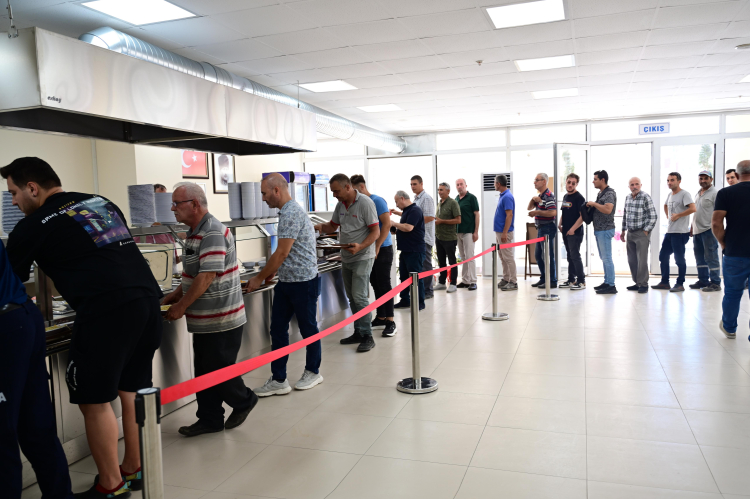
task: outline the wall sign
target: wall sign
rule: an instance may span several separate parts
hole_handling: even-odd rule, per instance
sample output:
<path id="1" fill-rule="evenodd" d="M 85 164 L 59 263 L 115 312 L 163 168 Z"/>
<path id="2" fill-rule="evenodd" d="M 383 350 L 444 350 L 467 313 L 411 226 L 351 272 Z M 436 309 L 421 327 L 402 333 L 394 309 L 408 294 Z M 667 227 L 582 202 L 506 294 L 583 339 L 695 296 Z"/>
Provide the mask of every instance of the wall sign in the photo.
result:
<path id="1" fill-rule="evenodd" d="M 669 121 L 664 123 L 639 124 L 639 135 L 667 134 L 670 133 L 670 125 Z"/>

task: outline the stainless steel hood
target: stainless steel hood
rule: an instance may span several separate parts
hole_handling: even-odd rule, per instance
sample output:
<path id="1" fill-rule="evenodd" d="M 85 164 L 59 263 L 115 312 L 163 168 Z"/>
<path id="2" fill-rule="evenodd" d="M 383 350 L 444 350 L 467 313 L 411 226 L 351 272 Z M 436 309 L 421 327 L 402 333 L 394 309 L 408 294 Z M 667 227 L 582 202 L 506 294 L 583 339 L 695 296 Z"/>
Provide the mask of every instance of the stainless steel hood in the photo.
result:
<path id="1" fill-rule="evenodd" d="M 38 28 L 21 29 L 19 38 L 0 38 L 0 127 L 58 133 L 110 140 L 243 155 L 313 151 L 317 147 L 316 118 L 314 114 L 223 85 L 202 79 Z"/>

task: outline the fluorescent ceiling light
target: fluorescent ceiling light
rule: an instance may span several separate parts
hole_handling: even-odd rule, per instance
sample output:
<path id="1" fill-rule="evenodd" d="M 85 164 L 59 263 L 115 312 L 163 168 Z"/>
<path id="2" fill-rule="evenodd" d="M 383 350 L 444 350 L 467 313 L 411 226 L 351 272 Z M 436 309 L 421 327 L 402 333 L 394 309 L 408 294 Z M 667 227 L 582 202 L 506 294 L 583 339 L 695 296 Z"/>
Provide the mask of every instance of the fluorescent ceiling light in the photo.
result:
<path id="1" fill-rule="evenodd" d="M 519 60 L 514 61 L 516 66 L 519 71 L 532 71 L 553 69 L 571 67 L 575 66 L 575 55 L 565 55 L 563 56 L 559 56 L 533 59 Z"/>
<path id="2" fill-rule="evenodd" d="M 358 88 L 346 82 L 341 80 L 334 80 L 336 81 L 331 81 L 311 83 L 299 84 L 299 86 L 307 90 L 320 93 L 323 92 L 342 91 L 347 90 L 355 90 Z"/>
<path id="3" fill-rule="evenodd" d="M 567 89 L 563 89 L 543 91 L 538 91 L 532 92 L 534 99 L 540 99 L 553 98 L 578 96 L 578 88 L 569 88 Z"/>
<path id="4" fill-rule="evenodd" d="M 718 98 L 714 100 L 716 100 L 721 102 L 722 103 L 731 103 L 750 102 L 750 96 L 743 96 L 739 95 L 741 96 L 733 97 Z"/>
<path id="5" fill-rule="evenodd" d="M 566 19 L 562 0 L 542 0 L 530 2 L 487 8 L 487 12 L 496 29 L 558 21 Z"/>
<path id="6" fill-rule="evenodd" d="M 196 15 L 190 12 L 164 0 L 96 0 L 82 3 L 85 6 L 134 25 L 142 25 L 187 18 L 194 17 Z"/>
<path id="7" fill-rule="evenodd" d="M 400 107 L 394 104 L 388 104 L 384 105 L 380 105 L 366 106 L 359 107 L 357 108 L 366 112 L 376 112 L 399 111 L 404 111 Z"/>
<path id="8" fill-rule="evenodd" d="M 746 76 L 740 80 L 740 83 L 749 83 L 750 81 L 750 75 L 748 75 Z"/>

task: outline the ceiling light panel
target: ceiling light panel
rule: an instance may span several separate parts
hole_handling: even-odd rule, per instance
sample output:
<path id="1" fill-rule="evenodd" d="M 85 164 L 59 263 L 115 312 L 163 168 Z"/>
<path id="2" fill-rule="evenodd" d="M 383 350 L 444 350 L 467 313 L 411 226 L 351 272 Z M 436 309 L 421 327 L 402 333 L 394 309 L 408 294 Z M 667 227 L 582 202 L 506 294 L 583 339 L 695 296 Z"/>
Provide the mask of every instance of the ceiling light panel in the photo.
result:
<path id="1" fill-rule="evenodd" d="M 569 88 L 567 89 L 563 89 L 540 91 L 532 92 L 534 99 L 543 99 L 554 98 L 571 97 L 578 96 L 578 88 Z"/>
<path id="2" fill-rule="evenodd" d="M 383 105 L 378 105 L 366 106 L 358 107 L 358 109 L 370 113 L 384 112 L 393 111 L 402 111 L 404 110 L 397 105 L 393 104 L 387 104 Z"/>
<path id="3" fill-rule="evenodd" d="M 342 80 L 333 80 L 335 81 L 330 81 L 311 83 L 299 84 L 300 87 L 310 91 L 318 93 L 325 92 L 343 91 L 350 90 L 356 90 L 356 87 Z"/>
<path id="4" fill-rule="evenodd" d="M 519 71 L 532 71 L 571 67 L 575 66 L 575 55 L 565 55 L 563 56 L 559 56 L 543 58 L 519 60 L 514 61 L 516 66 Z"/>
<path id="5" fill-rule="evenodd" d="M 538 1 L 493 7 L 487 8 L 486 11 L 495 27 L 497 29 L 545 23 L 563 20 L 565 19 L 564 9 L 562 0 L 541 0 Z"/>
<path id="6" fill-rule="evenodd" d="M 103 13 L 134 25 L 142 25 L 194 17 L 196 15 L 190 12 L 164 0 L 96 0 L 82 3 L 84 6 Z"/>

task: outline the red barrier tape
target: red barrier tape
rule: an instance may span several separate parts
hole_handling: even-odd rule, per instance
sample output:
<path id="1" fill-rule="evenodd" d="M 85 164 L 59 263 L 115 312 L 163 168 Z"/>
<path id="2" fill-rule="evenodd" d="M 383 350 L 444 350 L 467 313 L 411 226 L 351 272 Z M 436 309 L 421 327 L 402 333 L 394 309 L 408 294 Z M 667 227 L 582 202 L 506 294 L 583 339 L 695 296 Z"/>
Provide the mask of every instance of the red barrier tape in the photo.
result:
<path id="1" fill-rule="evenodd" d="M 341 322 L 322 331 L 317 334 L 287 346 L 221 369 L 161 390 L 161 404 L 165 405 L 203 390 L 207 389 L 256 369 L 268 363 L 288 355 L 337 331 L 376 309 L 387 301 L 394 297 L 411 284 L 411 277 L 395 286 L 392 290 L 363 309 Z M 469 259 L 448 267 L 437 269 L 419 274 L 420 279 L 468 262 L 480 257 L 492 251 L 493 247 Z M 543 241 L 543 236 L 536 239 L 514 243 L 499 245 L 500 249 L 530 244 Z"/>

